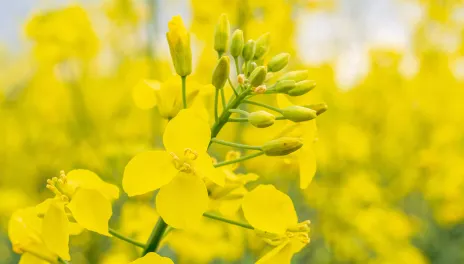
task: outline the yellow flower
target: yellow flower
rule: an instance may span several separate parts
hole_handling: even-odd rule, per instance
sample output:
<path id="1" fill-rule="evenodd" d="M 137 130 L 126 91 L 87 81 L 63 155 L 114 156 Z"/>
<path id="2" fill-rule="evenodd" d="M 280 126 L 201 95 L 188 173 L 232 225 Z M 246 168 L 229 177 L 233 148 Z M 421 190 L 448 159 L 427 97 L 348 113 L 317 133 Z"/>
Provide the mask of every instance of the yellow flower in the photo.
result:
<path id="1" fill-rule="evenodd" d="M 156 253 L 151 252 L 146 255 L 130 263 L 131 264 L 174 264 L 174 262 L 170 259 L 166 257 L 163 257 L 159 255 Z"/>
<path id="2" fill-rule="evenodd" d="M 42 218 L 39 218 L 37 208 L 32 207 L 15 211 L 9 220 L 8 232 L 10 240 L 13 246 L 13 250 L 18 253 L 23 253 L 20 263 L 41 263 L 45 260 L 55 262 L 57 261 L 59 257 L 65 260 L 70 260 L 69 249 L 68 245 L 69 241 L 70 229 L 64 207 L 64 203 L 56 198 L 52 200 Z"/>
<path id="3" fill-rule="evenodd" d="M 190 74 L 192 70 L 192 59 L 190 43 L 190 35 L 185 27 L 181 17 L 179 15 L 173 17 L 168 24 L 169 30 L 166 34 L 167 39 L 169 46 L 172 60 L 176 71 L 178 75 L 182 76 L 186 76 Z"/>
<path id="4" fill-rule="evenodd" d="M 119 198 L 119 189 L 115 186 L 102 181 L 96 174 L 90 171 L 80 169 L 71 171 L 66 175 L 62 171 L 59 178 L 52 178 L 47 181 L 47 187 L 56 194 L 56 197 L 64 201 L 66 206 L 70 211 L 72 216 L 77 223 L 84 228 L 107 236 L 111 236 L 108 232 L 108 222 L 112 214 L 112 209 L 111 200 Z"/>
<path id="5" fill-rule="evenodd" d="M 203 119 L 192 109 L 185 109 L 180 111 L 178 115 L 169 122 L 164 133 L 163 140 L 166 151 L 157 150 L 140 153 L 129 162 L 125 169 L 123 179 L 123 188 L 129 196 L 139 195 L 155 190 L 160 189 L 156 199 L 157 211 L 166 223 L 176 228 L 185 228 L 197 224 L 208 207 L 208 191 L 202 178 L 206 178 L 218 185 L 224 186 L 225 177 L 222 171 L 214 168 L 211 157 L 207 154 L 207 150 L 211 134 L 208 123 Z"/>
<path id="6" fill-rule="evenodd" d="M 176 116 L 178 112 L 182 109 L 182 95 L 181 82 L 177 76 L 173 76 L 166 81 L 162 83 L 155 80 L 142 80 L 134 87 L 132 95 L 135 103 L 140 109 L 149 109 L 156 106 L 161 116 L 166 119 L 170 119 Z M 189 81 L 189 85 L 187 87 L 187 105 L 191 106 L 193 102 L 204 86 L 194 81 Z"/>
<path id="7" fill-rule="evenodd" d="M 292 256 L 301 250 L 305 245 L 309 243 L 309 221 L 298 223 L 298 219 L 291 199 L 285 193 L 278 191 L 273 185 L 260 185 L 244 196 L 242 207 L 245 218 L 255 229 L 256 233 L 268 244 L 275 247 L 263 256 L 255 263 L 264 264 L 274 263 L 279 264 L 290 263 Z"/>

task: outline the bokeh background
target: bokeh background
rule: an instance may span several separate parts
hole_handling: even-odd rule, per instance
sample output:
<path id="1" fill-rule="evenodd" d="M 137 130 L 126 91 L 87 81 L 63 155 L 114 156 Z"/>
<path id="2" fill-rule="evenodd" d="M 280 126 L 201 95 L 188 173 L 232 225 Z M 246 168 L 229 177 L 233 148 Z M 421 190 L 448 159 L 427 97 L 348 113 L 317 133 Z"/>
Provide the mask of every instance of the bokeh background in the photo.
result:
<path id="1" fill-rule="evenodd" d="M 134 87 L 141 79 L 168 80 L 173 73 L 166 40 L 167 23 L 173 15 L 181 14 L 192 34 L 194 69 L 193 80 L 207 85 L 217 57 L 212 47 L 214 27 L 221 12 L 228 14 L 233 28 L 242 28 L 247 38 L 256 38 L 267 31 L 271 33 L 272 45 L 270 55 L 288 51 L 293 56 L 289 68 L 306 68 L 318 85 L 317 89 L 294 103 L 327 102 L 330 110 L 318 118 L 318 140 L 315 145 L 319 171 L 307 191 L 298 190 L 296 165 L 293 159 L 262 158 L 245 164 L 239 170 L 255 172 L 261 176 L 261 182 L 272 182 L 291 196 L 301 219 L 312 219 L 311 243 L 293 259 L 294 263 L 412 263 L 464 263 L 464 2 L 456 0 L 196 0 L 180 0 L 46 1 L 0 1 L 0 263 L 17 263 L 19 257 L 12 252 L 7 235 L 7 220 L 15 209 L 36 204 L 51 195 L 45 188 L 45 179 L 58 175 L 59 171 L 80 168 L 93 170 L 107 181 L 120 186 L 123 168 L 131 157 L 140 151 L 162 146 L 161 137 L 165 124 L 156 109 L 142 109 Z M 215 224 L 196 234 L 179 234 L 161 251 L 179 263 L 252 263 L 254 243 L 241 233 L 226 232 L 225 227 Z M 86 232 L 71 239 L 73 263 L 126 263 L 138 254 L 131 245 Z M 111 225 L 144 241 L 157 219 L 149 196 L 129 200 L 124 196 L 115 203 Z M 248 143 L 260 143 L 271 131 L 230 126 L 222 136 Z M 215 148 L 212 155 L 223 156 L 226 149 Z"/>

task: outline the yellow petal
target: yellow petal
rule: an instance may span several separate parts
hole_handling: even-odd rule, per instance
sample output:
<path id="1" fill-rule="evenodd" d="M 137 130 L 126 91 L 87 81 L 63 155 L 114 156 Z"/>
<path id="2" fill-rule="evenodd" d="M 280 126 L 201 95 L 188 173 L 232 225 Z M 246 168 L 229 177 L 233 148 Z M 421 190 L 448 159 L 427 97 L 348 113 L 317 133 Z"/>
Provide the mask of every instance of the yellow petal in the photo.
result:
<path id="1" fill-rule="evenodd" d="M 300 187 L 301 189 L 305 189 L 308 187 L 312 180 L 316 172 L 316 159 L 312 145 L 308 146 L 304 145 L 301 149 L 298 156 L 299 160 L 300 180 Z"/>
<path id="2" fill-rule="evenodd" d="M 167 185 L 163 186 L 160 190 L 156 198 L 156 204 L 157 210 L 160 215 L 167 224 L 179 229 L 186 228 L 197 225 L 201 218 L 203 213 L 207 210 L 208 200 L 208 193 L 203 180 L 196 175 L 179 172 L 177 176 Z"/>
<path id="3" fill-rule="evenodd" d="M 40 237 L 42 223 L 42 219 L 37 216 L 36 209 L 33 207 L 28 207 L 30 208 L 20 209 L 14 212 L 11 216 L 8 225 L 8 235 L 10 240 L 12 244 L 21 247 L 26 245 L 35 244 L 41 244 L 42 241 Z"/>
<path id="4" fill-rule="evenodd" d="M 154 107 L 156 103 L 156 100 L 155 91 L 160 89 L 160 84 L 158 81 L 152 80 L 142 80 L 133 88 L 132 93 L 132 95 L 134 102 L 136 106 L 142 109 L 149 109 Z"/>
<path id="5" fill-rule="evenodd" d="M 198 157 L 197 158 L 194 162 L 194 169 L 196 174 L 203 178 L 203 177 L 207 178 L 216 184 L 220 186 L 224 186 L 225 182 L 225 178 L 226 176 L 223 170 L 221 169 L 217 169 L 213 166 L 213 162 L 210 156 L 206 153 L 199 153 Z"/>
<path id="6" fill-rule="evenodd" d="M 103 196 L 100 192 L 94 190 L 79 188 L 68 205 L 68 206 L 76 222 L 86 229 L 102 234 L 102 235 L 111 236 L 108 232 L 108 222 L 112 215 L 112 211 L 111 202 Z"/>
<path id="7" fill-rule="evenodd" d="M 65 212 L 63 203 L 57 201 L 51 202 L 47 212 L 45 213 L 42 225 L 42 236 L 44 243 L 49 249 L 57 254 L 65 260 L 70 260 L 69 249 L 69 234 L 68 219 Z"/>
<path id="8" fill-rule="evenodd" d="M 78 170 L 73 170 L 67 173 L 66 178 L 67 176 L 68 183 L 76 188 L 79 187 L 87 189 L 92 189 L 100 191 L 103 195 L 109 199 L 117 199 L 119 196 L 119 188 L 115 185 L 104 182 L 98 175 L 91 171 L 82 169 L 76 169 Z"/>
<path id="9" fill-rule="evenodd" d="M 289 241 L 290 240 L 288 240 L 283 243 L 279 245 L 272 249 L 259 259 L 256 263 L 257 264 L 290 264 L 290 263 L 292 256 L 291 247 Z"/>
<path id="10" fill-rule="evenodd" d="M 278 191 L 273 185 L 260 185 L 244 196 L 242 207 L 246 219 L 254 228 L 264 231 L 280 234 L 284 233 L 288 227 L 297 223 L 297 216 L 291 200 L 285 193 Z"/>
<path id="11" fill-rule="evenodd" d="M 177 170 L 174 166 L 172 156 L 165 151 L 149 151 L 138 154 L 131 159 L 125 168 L 122 183 L 124 191 L 130 196 L 139 195 L 156 190 L 170 182 L 177 172 Z"/>
<path id="12" fill-rule="evenodd" d="M 151 252 L 146 255 L 130 263 L 131 264 L 174 264 L 172 260 L 166 257 L 163 257 L 155 253 Z"/>
<path id="13" fill-rule="evenodd" d="M 169 122 L 164 133 L 163 140 L 164 145 L 168 152 L 173 152 L 180 157 L 183 157 L 185 149 L 189 148 L 199 153 L 203 153 L 207 151 L 211 133 L 208 123 L 192 109 L 184 109 L 179 112 L 179 114 Z"/>
<path id="14" fill-rule="evenodd" d="M 50 263 L 33 255 L 29 253 L 23 253 L 18 264 L 48 264 Z"/>

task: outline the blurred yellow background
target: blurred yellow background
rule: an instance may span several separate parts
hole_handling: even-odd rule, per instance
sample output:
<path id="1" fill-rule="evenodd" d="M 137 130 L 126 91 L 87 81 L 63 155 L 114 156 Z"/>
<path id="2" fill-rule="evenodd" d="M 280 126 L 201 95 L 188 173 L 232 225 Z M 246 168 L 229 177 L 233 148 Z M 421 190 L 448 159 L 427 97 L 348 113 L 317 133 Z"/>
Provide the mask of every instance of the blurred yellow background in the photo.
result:
<path id="1" fill-rule="evenodd" d="M 457 0 L 436 1 L 390 0 L 269 0 L 176 0 L 50 1 L 1 2 L 0 6 L 2 19 L 0 61 L 0 263 L 17 263 L 19 257 L 12 252 L 7 233 L 7 223 L 12 212 L 21 207 L 32 206 L 50 196 L 45 187 L 46 179 L 75 168 L 85 168 L 96 172 L 106 181 L 120 186 L 124 167 L 132 156 L 141 151 L 162 146 L 161 137 L 165 124 L 156 109 L 146 109 L 144 95 L 134 88 L 141 79 L 168 80 L 174 74 L 165 37 L 168 21 L 173 15 L 181 14 L 192 35 L 194 71 L 191 80 L 208 85 L 217 57 L 212 47 L 214 27 L 221 12 L 228 15 L 233 29 L 242 28 L 246 37 L 255 39 L 266 31 L 271 33 L 271 55 L 289 51 L 292 67 L 306 68 L 318 85 L 314 91 L 293 101 L 302 104 L 326 102 L 330 109 L 318 119 L 318 140 L 316 144 L 317 173 L 309 188 L 303 191 L 296 185 L 297 170 L 294 160 L 264 157 L 245 163 L 246 170 L 260 174 L 262 182 L 271 182 L 291 195 L 300 217 L 311 220 L 311 243 L 293 259 L 293 263 L 418 263 L 464 263 L 464 2 Z M 161 250 L 179 263 L 251 263 L 254 241 L 241 237 L 226 237 L 217 226 L 207 226 L 210 237 L 182 236 Z M 71 239 L 73 263 L 125 263 L 136 256 L 133 247 L 88 232 Z M 114 204 L 112 224 L 144 241 L 148 237 L 157 217 L 144 197 L 127 201 L 126 195 Z M 232 126 L 223 132 L 224 137 L 257 145 L 270 137 L 275 128 L 261 129 Z M 224 148 L 213 148 L 213 153 L 220 157 L 226 153 Z M 271 97 L 266 102 L 276 104 Z M 244 248 L 244 239 L 250 244 Z"/>

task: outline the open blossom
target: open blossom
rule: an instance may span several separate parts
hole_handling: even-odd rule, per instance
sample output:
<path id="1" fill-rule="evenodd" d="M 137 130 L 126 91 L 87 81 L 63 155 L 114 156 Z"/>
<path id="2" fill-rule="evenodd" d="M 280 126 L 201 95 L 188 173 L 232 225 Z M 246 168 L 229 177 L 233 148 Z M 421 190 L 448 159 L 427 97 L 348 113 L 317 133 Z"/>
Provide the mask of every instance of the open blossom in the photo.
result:
<path id="1" fill-rule="evenodd" d="M 207 122 L 192 109 L 185 109 L 180 111 L 178 115 L 169 122 L 164 133 L 163 140 L 166 151 L 158 150 L 143 152 L 134 157 L 125 168 L 123 180 L 123 188 L 129 196 L 139 195 L 159 189 L 156 199 L 156 209 L 165 222 L 176 228 L 186 228 L 191 225 L 197 224 L 208 205 L 208 192 L 203 178 L 207 178 L 218 185 L 223 186 L 225 181 L 225 177 L 222 171 L 214 168 L 212 160 L 207 151 L 211 133 Z"/>
<path id="2" fill-rule="evenodd" d="M 309 221 L 304 221 L 298 224 L 298 218 L 292 200 L 285 193 L 278 191 L 273 185 L 260 185 L 244 196 L 242 207 L 245 218 L 255 229 L 257 235 L 273 248 L 262 256 L 256 263 L 259 264 L 281 264 L 290 263 L 292 256 L 300 251 L 305 245 L 309 243 Z"/>

